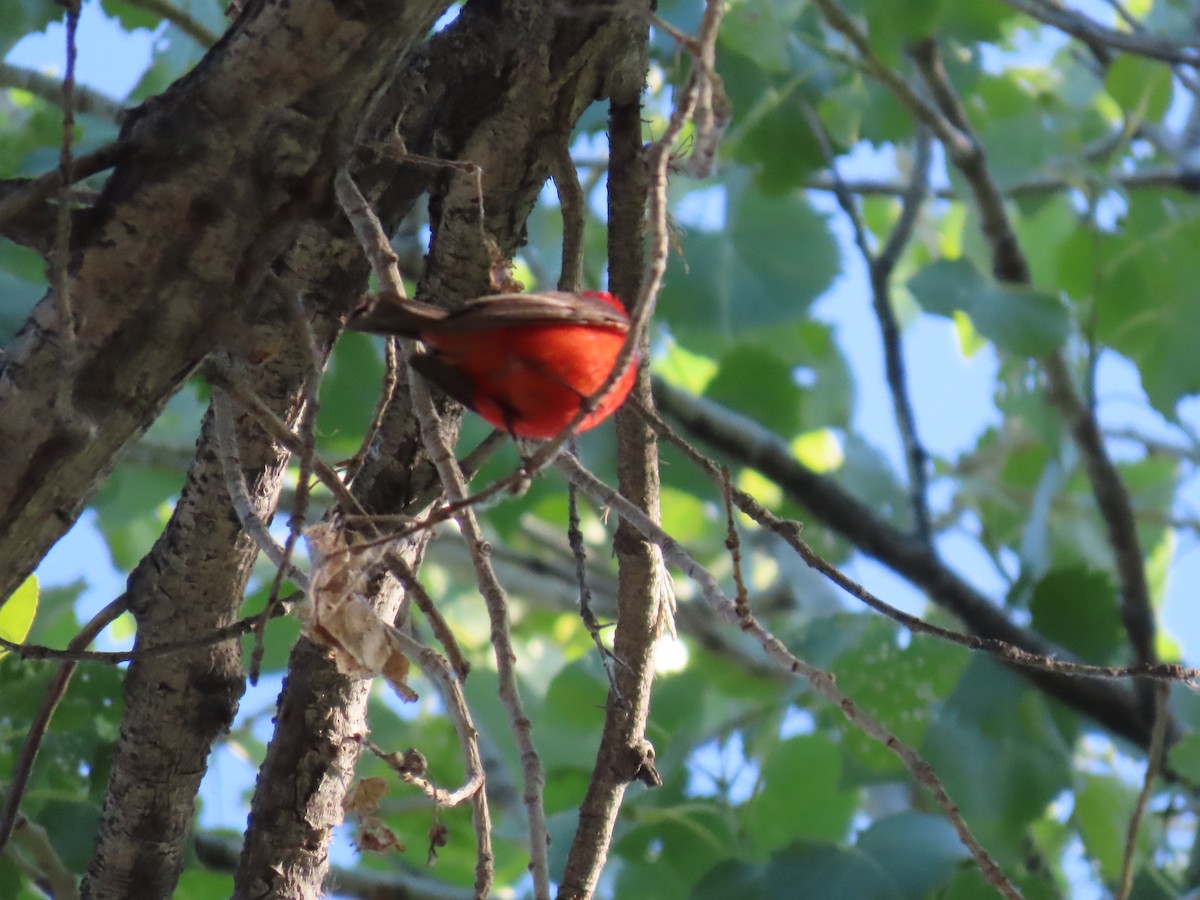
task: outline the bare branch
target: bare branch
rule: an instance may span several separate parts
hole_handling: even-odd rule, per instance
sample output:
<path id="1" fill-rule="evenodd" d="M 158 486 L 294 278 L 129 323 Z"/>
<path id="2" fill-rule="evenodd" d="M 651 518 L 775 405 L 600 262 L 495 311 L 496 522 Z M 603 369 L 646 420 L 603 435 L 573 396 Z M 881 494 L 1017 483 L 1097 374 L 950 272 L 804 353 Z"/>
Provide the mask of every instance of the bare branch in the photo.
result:
<path id="1" fill-rule="evenodd" d="M 581 289 L 584 267 L 584 250 L 586 199 L 568 147 L 555 140 L 547 149 L 551 172 L 558 195 L 563 224 L 562 262 L 558 284 L 559 291 L 577 291 Z"/>
<path id="2" fill-rule="evenodd" d="M 230 399 L 221 390 L 213 394 L 214 416 L 227 492 L 244 531 L 253 539 L 260 550 L 278 567 L 287 571 L 288 577 L 303 587 L 308 584 L 307 576 L 291 564 L 283 547 L 278 544 L 270 534 L 267 525 L 259 517 L 249 496 L 238 449 L 236 431 Z"/>
<path id="3" fill-rule="evenodd" d="M 1081 172 L 1079 176 L 1035 175 L 1011 183 L 1001 191 L 1005 197 L 1013 198 L 1076 190 L 1082 182 L 1101 190 L 1114 187 L 1132 190 L 1174 188 L 1189 194 L 1194 192 L 1199 174 L 1193 169 L 1180 164 L 1171 166 L 1149 167 L 1133 172 L 1107 172 L 1097 176 Z M 865 196 L 903 196 L 909 188 L 907 184 L 881 179 L 858 178 L 843 181 L 850 194 Z M 806 186 L 809 190 L 835 191 L 835 183 L 830 175 L 819 175 L 809 180 Z M 952 186 L 930 190 L 931 196 L 944 200 L 962 199 Z"/>
<path id="4" fill-rule="evenodd" d="M 1102 26 L 1081 13 L 1069 9 L 1062 5 L 1038 0 L 1001 0 L 1007 5 L 1039 21 L 1056 28 L 1089 44 L 1098 44 L 1112 49 L 1173 63 L 1195 66 L 1200 60 L 1200 50 L 1195 41 L 1178 41 L 1146 34 L 1128 32 Z"/>
<path id="5" fill-rule="evenodd" d="M 131 6 L 135 6 L 169 21 L 194 40 L 203 48 L 208 49 L 217 43 L 219 36 L 213 33 L 205 26 L 185 11 L 164 0 L 127 0 Z"/>
<path id="6" fill-rule="evenodd" d="M 31 69 L 0 62 L 0 88 L 14 88 L 26 91 L 42 99 L 59 106 L 65 106 L 63 83 L 56 78 Z M 76 83 L 72 91 L 72 103 L 75 111 L 82 114 L 93 115 L 118 123 L 126 112 L 123 104 L 99 91 Z"/>
<path id="7" fill-rule="evenodd" d="M 1169 696 L 1169 685 L 1160 683 L 1154 687 L 1155 717 L 1150 746 L 1147 752 L 1147 763 L 1142 786 L 1128 823 L 1118 890 L 1115 894 L 1115 900 L 1127 900 L 1132 889 L 1134 876 L 1133 861 L 1137 838 L 1155 782 L 1162 771 L 1165 761 L 1167 726 L 1169 718 L 1167 707 Z"/>
<path id="8" fill-rule="evenodd" d="M 927 129 L 919 124 L 917 128 L 917 149 L 912 178 L 902 198 L 901 213 L 882 252 L 877 255 L 872 251 L 867 230 L 851 194 L 842 182 L 830 140 L 816 112 L 806 103 L 804 107 L 805 115 L 830 169 L 834 193 L 840 206 L 851 222 L 856 244 L 868 269 L 872 292 L 872 305 L 879 324 L 884 353 L 886 378 L 908 468 L 910 501 L 916 534 L 932 547 L 932 529 L 928 498 L 928 455 L 918 435 L 908 384 L 899 328 L 891 303 L 890 278 L 904 247 L 911 238 L 928 186 L 931 140 Z"/>
<path id="9" fill-rule="evenodd" d="M 66 24 L 66 64 L 62 87 L 62 117 L 59 165 L 60 182 L 59 186 L 55 246 L 51 259 L 51 272 L 50 279 L 59 308 L 62 323 L 63 355 L 69 366 L 74 364 L 74 344 L 76 328 L 71 301 L 71 288 L 68 271 L 71 257 L 71 235 L 72 225 L 68 200 L 68 190 L 74 179 L 73 166 L 75 64 L 77 56 L 76 37 L 80 13 L 80 0 L 67 3 Z"/>
<path id="10" fill-rule="evenodd" d="M 1028 264 L 1021 250 L 1005 206 L 1003 197 L 988 168 L 984 149 L 971 130 L 964 111 L 944 69 L 936 41 L 930 38 L 917 43 L 911 54 L 936 102 L 938 111 L 937 119 L 952 127 L 963 140 L 946 148 L 951 160 L 970 184 L 983 233 L 992 252 L 993 275 L 1000 281 L 1025 284 L 1030 280 Z"/>
<path id="11" fill-rule="evenodd" d="M 60 189 L 63 183 L 63 173 L 58 167 L 35 179 L 19 183 L 20 187 L 7 192 L 0 199 L 0 225 L 39 202 L 48 198 Z M 117 141 L 100 148 L 75 160 L 72 169 L 72 178 L 81 179 L 113 167 L 128 157 L 134 150 L 134 143 L 127 141 Z"/>

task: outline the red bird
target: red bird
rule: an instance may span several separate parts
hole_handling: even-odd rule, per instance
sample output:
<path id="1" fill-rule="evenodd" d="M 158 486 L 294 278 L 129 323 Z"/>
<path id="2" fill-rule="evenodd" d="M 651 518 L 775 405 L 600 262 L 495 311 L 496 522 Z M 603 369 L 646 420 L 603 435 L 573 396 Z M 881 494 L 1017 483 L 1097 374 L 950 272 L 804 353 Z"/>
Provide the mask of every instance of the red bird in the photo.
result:
<path id="1" fill-rule="evenodd" d="M 412 337 L 422 341 L 428 352 L 414 356 L 411 365 L 432 383 L 495 426 L 521 438 L 548 439 L 562 431 L 576 416 L 584 399 L 597 392 L 612 371 L 629 330 L 629 318 L 617 297 L 602 291 L 575 293 L 549 291 L 523 294 L 498 294 L 475 299 L 452 311 L 417 301 L 378 298 L 371 306 L 354 314 L 346 325 L 350 329 L 380 334 Z M 636 355 L 598 406 L 581 421 L 579 432 L 596 426 L 622 404 L 636 377 Z"/>

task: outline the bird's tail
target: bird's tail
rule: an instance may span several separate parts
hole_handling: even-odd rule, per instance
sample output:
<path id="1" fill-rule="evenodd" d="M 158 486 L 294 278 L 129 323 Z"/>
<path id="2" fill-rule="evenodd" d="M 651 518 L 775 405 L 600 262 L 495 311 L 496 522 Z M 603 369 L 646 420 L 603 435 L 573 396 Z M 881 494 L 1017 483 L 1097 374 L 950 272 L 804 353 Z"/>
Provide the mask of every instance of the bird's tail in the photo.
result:
<path id="1" fill-rule="evenodd" d="M 372 296 L 352 314 L 346 324 L 346 329 L 378 334 L 416 337 L 426 328 L 447 318 L 447 310 L 424 302 L 399 298 L 386 294 Z"/>

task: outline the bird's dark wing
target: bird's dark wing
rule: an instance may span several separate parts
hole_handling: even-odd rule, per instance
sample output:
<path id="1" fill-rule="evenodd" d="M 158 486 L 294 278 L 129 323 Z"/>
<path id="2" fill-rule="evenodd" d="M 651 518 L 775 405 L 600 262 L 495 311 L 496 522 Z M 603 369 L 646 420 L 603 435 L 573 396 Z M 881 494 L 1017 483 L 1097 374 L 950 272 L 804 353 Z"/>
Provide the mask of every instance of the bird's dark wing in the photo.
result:
<path id="1" fill-rule="evenodd" d="M 476 410 L 474 401 L 475 393 L 474 387 L 469 376 L 460 369 L 443 361 L 434 353 L 415 353 L 409 358 L 410 366 L 430 383 L 436 386 L 452 399 L 469 409 Z"/>
<path id="2" fill-rule="evenodd" d="M 570 323 L 605 327 L 620 331 L 627 331 L 629 323 L 627 316 L 602 300 L 591 296 L 554 291 L 490 295 L 469 301 L 463 306 L 449 312 L 445 319 L 437 324 L 436 330 L 443 333 L 456 332 L 462 333 L 523 325 Z"/>

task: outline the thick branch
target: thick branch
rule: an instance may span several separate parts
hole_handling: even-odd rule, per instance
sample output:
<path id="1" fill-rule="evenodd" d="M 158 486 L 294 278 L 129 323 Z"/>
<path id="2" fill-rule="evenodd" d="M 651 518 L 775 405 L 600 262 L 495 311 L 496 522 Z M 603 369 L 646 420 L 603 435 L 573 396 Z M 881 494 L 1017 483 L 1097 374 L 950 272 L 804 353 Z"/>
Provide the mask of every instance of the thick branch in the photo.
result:
<path id="1" fill-rule="evenodd" d="M 137 888 L 157 897 L 171 894 L 182 867 L 195 796 L 214 741 L 230 727 L 244 686 L 239 641 L 226 640 L 167 655 L 151 654 L 135 657 L 125 679 L 125 709 L 116 746 L 98 840 L 85 883 L 90 896 L 118 896 Z M 135 651 L 175 643 L 224 629 L 239 618 L 244 590 L 259 548 L 243 531 L 226 490 L 211 411 L 205 420 L 194 461 L 173 514 L 161 538 L 129 578 L 129 606 L 138 624 Z M 268 520 L 276 504 L 288 453 L 245 412 L 240 412 L 235 429 L 241 465 L 255 516 Z M 235 364 L 235 371 L 258 387 L 259 398 L 285 420 L 296 421 L 303 403 L 302 383 L 312 364 L 306 355 L 279 353 L 259 365 Z M 261 346 L 297 342 L 296 323 L 278 306 L 281 299 L 273 292 L 263 299 L 263 309 L 274 312 L 251 332 L 252 341 Z M 334 331 L 327 320 L 322 327 L 322 352 L 330 349 Z"/>
<path id="2" fill-rule="evenodd" d="M 92 213 L 76 228 L 69 282 L 73 321 L 64 321 L 54 295 L 43 299 L 5 357 L 0 372 L 0 457 L 16 462 L 0 472 L 0 596 L 7 596 L 72 522 L 122 450 L 141 434 L 206 351 L 239 334 L 235 312 L 257 287 L 272 260 L 295 239 L 301 220 L 319 210 L 333 169 L 331 153 L 345 142 L 353 116 L 398 55 L 423 35 L 445 4 L 439 0 L 403 5 L 375 0 L 348 9 L 307 0 L 255 5 L 197 67 L 163 96 L 127 115 L 123 138 L 134 146 L 134 158 L 120 164 Z"/>

